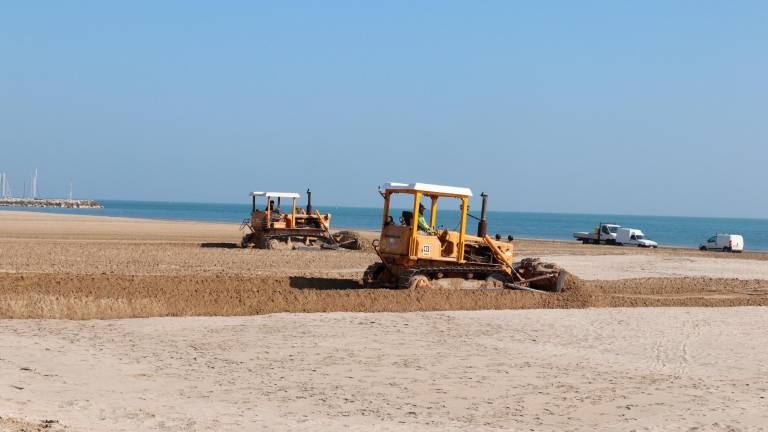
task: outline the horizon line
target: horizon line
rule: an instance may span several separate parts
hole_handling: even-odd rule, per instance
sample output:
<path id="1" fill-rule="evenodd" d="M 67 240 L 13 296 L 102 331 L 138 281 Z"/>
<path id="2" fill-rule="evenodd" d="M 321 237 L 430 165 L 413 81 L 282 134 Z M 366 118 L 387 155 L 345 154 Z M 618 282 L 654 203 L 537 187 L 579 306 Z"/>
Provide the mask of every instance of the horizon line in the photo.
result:
<path id="1" fill-rule="evenodd" d="M 496 212 L 530 214 L 564 215 L 585 216 L 635 217 L 655 217 L 678 218 L 705 219 L 736 219 L 749 220 L 768 221 L 768 217 L 740 216 L 702 216 L 659 214 L 639 214 L 619 213 L 601 212 L 589 213 L 583 212 L 520 210 L 496 209 L 498 210 L 489 209 L 488 212 Z M 250 206 L 248 202 L 192 201 L 149 200 L 123 199 L 80 198 L 79 198 L 73 197 L 73 200 L 94 200 L 100 202 L 139 202 L 154 203 L 187 204 L 222 205 L 239 205 Z M 354 205 L 334 205 L 319 203 L 317 204 L 313 203 L 314 207 L 372 209 L 376 209 L 380 207 Z M 43 199 L 69 199 L 67 198 L 40 198 Z"/>

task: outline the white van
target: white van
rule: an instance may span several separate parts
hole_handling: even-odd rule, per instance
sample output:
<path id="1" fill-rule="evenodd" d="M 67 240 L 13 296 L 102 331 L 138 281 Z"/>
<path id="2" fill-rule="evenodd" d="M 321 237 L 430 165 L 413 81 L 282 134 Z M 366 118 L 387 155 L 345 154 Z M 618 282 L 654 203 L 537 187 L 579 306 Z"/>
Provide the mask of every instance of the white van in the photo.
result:
<path id="1" fill-rule="evenodd" d="M 624 245 L 632 245 L 640 247 L 653 248 L 657 248 L 658 246 L 657 242 L 646 239 L 642 231 L 638 229 L 628 228 L 620 228 L 617 233 L 616 240 L 616 244 L 621 246 Z"/>
<path id="2" fill-rule="evenodd" d="M 743 252 L 744 248 L 744 241 L 742 235 L 732 234 L 716 234 L 708 239 L 706 242 L 700 245 L 699 249 L 703 251 L 708 250 L 716 250 L 726 252 Z"/>

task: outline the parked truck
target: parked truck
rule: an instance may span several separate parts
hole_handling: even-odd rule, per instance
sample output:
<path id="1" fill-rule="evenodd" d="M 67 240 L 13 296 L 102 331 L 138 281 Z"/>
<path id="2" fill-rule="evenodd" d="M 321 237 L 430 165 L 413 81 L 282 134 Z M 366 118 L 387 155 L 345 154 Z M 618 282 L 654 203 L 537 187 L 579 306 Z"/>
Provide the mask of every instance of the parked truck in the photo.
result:
<path id="1" fill-rule="evenodd" d="M 621 228 L 620 225 L 609 223 L 600 223 L 592 232 L 573 232 L 573 237 L 585 244 L 616 244 L 617 231 Z"/>
<path id="2" fill-rule="evenodd" d="M 585 244 L 594 244 L 623 245 L 653 248 L 658 248 L 657 242 L 646 239 L 644 233 L 638 229 L 622 227 L 619 225 L 611 223 L 601 223 L 591 232 L 577 232 L 573 233 L 573 237 Z"/>
<path id="3" fill-rule="evenodd" d="M 700 245 L 699 249 L 703 251 L 712 250 L 726 252 L 734 252 L 741 253 L 744 249 L 744 240 L 742 236 L 737 234 L 716 234 Z"/>
<path id="4" fill-rule="evenodd" d="M 620 246 L 627 245 L 648 248 L 658 248 L 658 243 L 654 241 L 646 239 L 645 236 L 641 230 L 632 228 L 625 228 L 623 227 L 618 229 L 615 243 Z"/>

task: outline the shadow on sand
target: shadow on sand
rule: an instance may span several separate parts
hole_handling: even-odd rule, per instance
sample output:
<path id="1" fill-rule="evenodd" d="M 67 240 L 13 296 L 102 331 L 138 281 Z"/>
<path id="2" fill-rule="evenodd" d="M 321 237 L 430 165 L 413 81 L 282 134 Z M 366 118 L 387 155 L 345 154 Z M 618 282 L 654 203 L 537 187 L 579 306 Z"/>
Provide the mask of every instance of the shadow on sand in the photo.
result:
<path id="1" fill-rule="evenodd" d="M 236 243 L 229 243 L 223 242 L 221 243 L 216 242 L 212 243 L 201 243 L 200 246 L 202 248 L 216 248 L 231 249 L 240 248 L 240 246 Z"/>
<path id="2" fill-rule="evenodd" d="M 291 276 L 289 279 L 290 288 L 320 290 L 347 290 L 362 289 L 363 287 L 361 281 L 353 279 L 341 279 L 327 278 L 307 277 Z"/>

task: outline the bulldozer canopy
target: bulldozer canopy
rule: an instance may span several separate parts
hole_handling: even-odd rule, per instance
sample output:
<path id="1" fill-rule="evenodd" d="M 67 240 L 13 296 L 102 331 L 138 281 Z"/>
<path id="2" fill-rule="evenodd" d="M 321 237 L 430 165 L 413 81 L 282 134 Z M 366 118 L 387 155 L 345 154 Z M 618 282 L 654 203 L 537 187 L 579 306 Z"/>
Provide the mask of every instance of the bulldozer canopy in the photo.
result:
<path id="1" fill-rule="evenodd" d="M 408 183 L 386 182 L 383 189 L 396 192 L 420 192 L 428 194 L 432 194 L 459 197 L 471 197 L 472 193 L 471 189 L 463 187 L 458 187 L 438 185 L 422 183 Z"/>
<path id="2" fill-rule="evenodd" d="M 262 192 L 256 191 L 258 192 L 251 192 L 249 195 L 252 197 L 258 197 L 265 196 L 269 198 L 275 197 L 276 198 L 292 198 L 296 199 L 301 197 L 298 193 L 288 192 Z"/>

